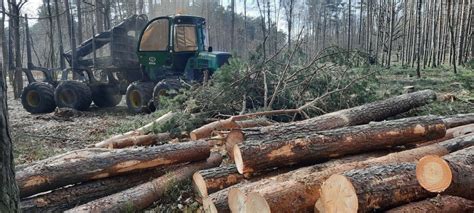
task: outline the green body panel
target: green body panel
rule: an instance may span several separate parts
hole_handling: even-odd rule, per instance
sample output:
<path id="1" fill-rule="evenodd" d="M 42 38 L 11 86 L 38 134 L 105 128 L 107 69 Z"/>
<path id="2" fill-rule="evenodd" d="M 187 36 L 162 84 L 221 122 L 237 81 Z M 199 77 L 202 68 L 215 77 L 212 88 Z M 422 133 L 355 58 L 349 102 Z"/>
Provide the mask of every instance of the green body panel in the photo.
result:
<path id="1" fill-rule="evenodd" d="M 141 65 L 146 66 L 144 67 L 157 68 L 163 66 L 170 66 L 171 64 L 172 55 L 168 52 L 141 52 L 137 55 L 139 55 L 139 61 Z"/>
<path id="2" fill-rule="evenodd" d="M 205 47 L 206 33 L 205 21 L 202 17 L 186 16 L 169 16 L 167 17 L 159 17 L 151 20 L 147 26 L 149 25 L 154 21 L 160 19 L 168 19 L 169 23 L 169 43 L 166 51 L 142 51 L 138 48 L 137 54 L 143 71 L 149 80 L 156 82 L 171 76 L 180 76 L 185 75 L 188 80 L 195 80 L 194 78 L 195 74 L 206 70 L 210 71 L 211 74 L 224 64 L 230 56 L 230 53 L 218 52 L 207 52 Z M 196 30 L 196 51 L 182 52 L 175 52 L 173 39 L 176 39 L 173 34 L 174 28 L 177 24 L 194 25 Z M 140 36 L 140 41 L 142 40 L 143 32 Z"/>

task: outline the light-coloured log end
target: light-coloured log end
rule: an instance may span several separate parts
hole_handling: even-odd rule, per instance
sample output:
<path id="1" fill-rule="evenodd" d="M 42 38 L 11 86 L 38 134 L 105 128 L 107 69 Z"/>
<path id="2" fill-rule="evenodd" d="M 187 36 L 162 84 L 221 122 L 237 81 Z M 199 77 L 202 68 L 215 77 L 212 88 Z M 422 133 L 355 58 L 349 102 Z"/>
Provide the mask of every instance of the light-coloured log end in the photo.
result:
<path id="1" fill-rule="evenodd" d="M 228 155 L 233 159 L 233 149 L 234 145 L 238 144 L 243 143 L 244 139 L 244 135 L 241 129 L 234 129 L 230 131 L 226 138 L 226 140 L 225 144 Z"/>
<path id="2" fill-rule="evenodd" d="M 260 195 L 260 194 L 256 192 L 251 192 L 247 197 L 245 201 L 245 211 L 243 212 L 250 213 L 270 213 L 271 211 L 269 206 L 264 197 Z"/>
<path id="3" fill-rule="evenodd" d="M 237 143 L 233 148 L 232 151 L 234 159 L 234 160 L 237 170 L 240 174 L 244 174 L 244 165 L 243 160 L 240 149 Z"/>
<path id="4" fill-rule="evenodd" d="M 202 199 L 204 212 L 209 213 L 218 213 L 218 211 L 215 205 L 210 197 L 206 197 Z"/>
<path id="5" fill-rule="evenodd" d="M 340 212 L 355 213 L 358 209 L 358 198 L 355 190 L 352 184 L 349 179 L 342 175 L 336 174 L 331 176 L 322 184 L 321 189 L 320 205 L 315 206 L 319 212 L 334 213 Z"/>
<path id="6" fill-rule="evenodd" d="M 228 203 L 230 211 L 236 213 L 241 212 L 245 212 L 245 204 L 246 196 L 242 191 L 237 188 L 233 188 L 229 190 L 228 199 Z"/>
<path id="7" fill-rule="evenodd" d="M 197 172 L 193 174 L 193 185 L 196 193 L 198 197 L 199 197 L 203 198 L 208 196 L 208 193 L 206 183 L 204 179 L 200 173 L 198 172 Z"/>
<path id="8" fill-rule="evenodd" d="M 439 193 L 447 189 L 451 183 L 452 179 L 452 173 L 450 168 L 448 164 L 445 160 L 438 156 L 434 155 L 429 155 L 420 159 L 417 165 L 416 170 L 416 176 L 419 183 L 423 188 L 431 192 L 435 192 Z"/>

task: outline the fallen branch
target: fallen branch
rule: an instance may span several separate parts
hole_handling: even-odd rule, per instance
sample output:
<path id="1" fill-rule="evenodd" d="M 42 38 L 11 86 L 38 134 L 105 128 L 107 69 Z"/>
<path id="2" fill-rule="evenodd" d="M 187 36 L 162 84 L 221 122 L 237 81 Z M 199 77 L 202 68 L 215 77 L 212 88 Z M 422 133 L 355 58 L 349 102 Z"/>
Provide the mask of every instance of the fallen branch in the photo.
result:
<path id="1" fill-rule="evenodd" d="M 147 124 L 135 130 L 131 131 L 118 135 L 116 135 L 110 138 L 95 144 L 94 147 L 101 148 L 106 148 L 110 147 L 110 144 L 112 144 L 117 141 L 120 140 L 130 137 L 135 136 L 145 135 L 152 131 L 152 128 L 157 125 L 163 124 L 172 119 L 175 114 L 176 113 L 170 112 L 168 112 L 154 121 Z"/>

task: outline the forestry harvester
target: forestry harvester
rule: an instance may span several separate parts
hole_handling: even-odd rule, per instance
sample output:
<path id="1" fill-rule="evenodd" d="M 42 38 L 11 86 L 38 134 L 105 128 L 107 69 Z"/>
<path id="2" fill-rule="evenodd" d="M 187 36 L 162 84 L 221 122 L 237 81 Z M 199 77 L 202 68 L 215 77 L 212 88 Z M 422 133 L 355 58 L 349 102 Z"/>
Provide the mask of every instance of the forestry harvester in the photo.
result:
<path id="1" fill-rule="evenodd" d="M 57 107 L 66 107 L 81 110 L 87 110 L 92 102 L 99 107 L 112 107 L 118 105 L 125 93 L 127 106 L 131 112 L 147 112 L 159 107 L 159 100 L 161 96 L 173 95 L 181 86 L 183 82 L 191 83 L 205 80 L 231 57 L 230 53 L 212 51 L 212 47 L 208 47 L 208 39 L 205 18 L 180 15 L 159 17 L 149 21 L 145 15 L 136 15 L 127 19 L 105 32 L 100 33 L 85 41 L 78 47 L 64 54 L 64 56 L 72 68 L 64 70 L 59 81 L 55 80 L 53 70 L 36 67 L 32 66 L 24 70 L 29 82 L 28 86 L 24 88 L 21 98 L 23 107 L 30 113 L 41 113 L 52 112 Z M 44 80 L 38 81 L 32 73 L 32 69 L 43 72 Z M 68 76 L 69 70 L 76 75 L 76 80 L 71 80 Z M 104 56 L 96 56 L 105 52 L 109 53 Z"/>

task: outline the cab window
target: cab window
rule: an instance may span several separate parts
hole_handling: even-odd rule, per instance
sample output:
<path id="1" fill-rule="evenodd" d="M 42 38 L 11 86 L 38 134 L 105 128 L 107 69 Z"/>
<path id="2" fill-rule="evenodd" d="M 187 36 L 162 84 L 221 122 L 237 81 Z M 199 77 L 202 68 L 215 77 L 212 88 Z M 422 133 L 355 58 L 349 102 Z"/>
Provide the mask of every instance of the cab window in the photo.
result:
<path id="1" fill-rule="evenodd" d="M 139 51 L 167 51 L 169 44 L 169 19 L 157 19 L 148 25 L 143 34 L 140 42 Z"/>
<path id="2" fill-rule="evenodd" d="M 198 49 L 197 41 L 196 26 L 195 25 L 183 24 L 179 24 L 181 25 L 176 25 L 174 30 L 175 34 L 174 45 L 174 51 L 176 52 L 197 51 Z"/>

